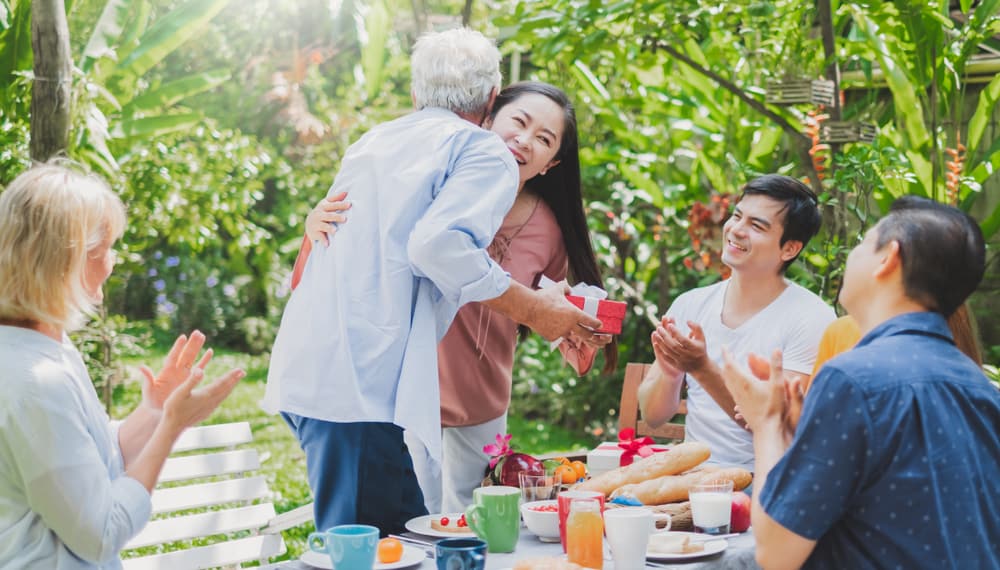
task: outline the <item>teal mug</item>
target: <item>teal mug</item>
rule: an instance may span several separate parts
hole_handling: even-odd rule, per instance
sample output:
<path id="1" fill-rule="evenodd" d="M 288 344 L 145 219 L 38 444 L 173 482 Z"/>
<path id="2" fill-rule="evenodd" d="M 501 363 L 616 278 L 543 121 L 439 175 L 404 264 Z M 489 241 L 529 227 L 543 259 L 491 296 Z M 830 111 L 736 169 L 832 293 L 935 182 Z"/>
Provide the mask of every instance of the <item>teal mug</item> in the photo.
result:
<path id="1" fill-rule="evenodd" d="M 484 570 L 486 561 L 487 545 L 483 540 L 472 538 L 452 538 L 438 541 L 435 546 L 437 570 Z"/>
<path id="2" fill-rule="evenodd" d="M 521 494 L 520 488 L 505 486 L 489 486 L 473 489 L 473 504 L 466 511 L 466 518 L 468 525 L 478 537 L 486 541 L 489 553 L 508 553 L 513 552 L 518 541 L 520 528 L 520 516 L 519 505 Z"/>
<path id="3" fill-rule="evenodd" d="M 370 570 L 374 567 L 377 545 L 379 538 L 379 529 L 373 526 L 365 525 L 349 524 L 335 526 L 324 532 L 314 532 L 310 534 L 307 541 L 310 549 L 315 552 L 325 553 L 329 556 L 334 570 Z"/>

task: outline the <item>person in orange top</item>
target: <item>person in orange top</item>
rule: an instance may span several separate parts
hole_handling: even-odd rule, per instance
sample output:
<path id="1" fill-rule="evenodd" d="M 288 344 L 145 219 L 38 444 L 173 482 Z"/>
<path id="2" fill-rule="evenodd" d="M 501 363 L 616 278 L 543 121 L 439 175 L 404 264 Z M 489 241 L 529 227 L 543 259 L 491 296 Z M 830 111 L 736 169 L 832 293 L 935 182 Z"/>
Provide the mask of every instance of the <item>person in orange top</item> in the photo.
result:
<path id="1" fill-rule="evenodd" d="M 811 382 L 816 376 L 823 364 L 834 357 L 853 348 L 862 337 L 861 331 L 856 321 L 849 314 L 837 319 L 827 327 L 821 339 L 815 364 L 811 376 L 803 382 L 803 394 L 808 391 Z M 979 366 L 983 364 L 981 353 L 979 348 L 967 303 L 958 308 L 946 321 L 953 335 L 956 346 Z"/>

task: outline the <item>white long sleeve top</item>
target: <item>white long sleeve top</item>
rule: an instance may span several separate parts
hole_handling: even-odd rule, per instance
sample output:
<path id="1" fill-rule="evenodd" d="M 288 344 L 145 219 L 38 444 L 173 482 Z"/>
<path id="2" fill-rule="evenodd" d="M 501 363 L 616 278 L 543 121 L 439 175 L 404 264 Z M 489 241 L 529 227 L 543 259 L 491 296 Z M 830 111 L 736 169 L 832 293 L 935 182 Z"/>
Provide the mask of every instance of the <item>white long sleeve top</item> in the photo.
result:
<path id="1" fill-rule="evenodd" d="M 40 333 L 25 328 L 0 326 L 0 384 L 4 393 L 0 399 L 0 568 L 93 569 L 121 569 L 119 554 L 126 542 L 144 527 L 151 515 L 150 495 L 139 482 L 125 475 L 118 439 L 118 422 L 110 422 L 94 389 L 79 353 L 66 338 L 61 344 Z"/>

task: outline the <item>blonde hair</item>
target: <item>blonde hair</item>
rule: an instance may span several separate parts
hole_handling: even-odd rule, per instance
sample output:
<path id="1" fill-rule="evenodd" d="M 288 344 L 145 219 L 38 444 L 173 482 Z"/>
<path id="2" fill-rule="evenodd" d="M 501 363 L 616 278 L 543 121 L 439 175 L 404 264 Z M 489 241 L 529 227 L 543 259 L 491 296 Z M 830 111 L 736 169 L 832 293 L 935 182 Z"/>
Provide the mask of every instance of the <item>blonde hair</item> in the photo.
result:
<path id="1" fill-rule="evenodd" d="M 123 203 L 100 178 L 75 171 L 63 163 L 38 164 L 20 175 L 0 194 L 0 318 L 53 326 L 63 330 L 71 330 L 81 325 L 85 314 L 92 312 L 96 301 L 87 293 L 84 280 L 89 253 L 102 244 L 121 237 L 126 219 Z"/>
<path id="2" fill-rule="evenodd" d="M 446 109 L 457 113 L 480 114 L 485 112 L 490 100 L 491 91 L 498 90 L 502 80 L 499 65 L 501 56 L 493 41 L 478 32 L 465 28 L 459 28 L 441 32 L 429 33 L 420 37 L 416 43 L 411 58 L 411 88 L 416 108 L 435 107 Z"/>

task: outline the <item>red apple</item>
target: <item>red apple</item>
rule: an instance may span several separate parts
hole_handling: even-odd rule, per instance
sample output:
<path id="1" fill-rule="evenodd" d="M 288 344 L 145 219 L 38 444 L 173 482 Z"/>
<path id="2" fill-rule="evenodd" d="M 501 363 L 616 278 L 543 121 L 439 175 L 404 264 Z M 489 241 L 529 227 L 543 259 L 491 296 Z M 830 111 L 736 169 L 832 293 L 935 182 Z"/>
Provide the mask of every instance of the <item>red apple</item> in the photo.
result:
<path id="1" fill-rule="evenodd" d="M 751 517 L 751 499 L 746 493 L 740 492 L 734 492 L 732 501 L 731 512 L 730 532 L 737 533 L 741 533 L 745 531 L 750 527 Z"/>

